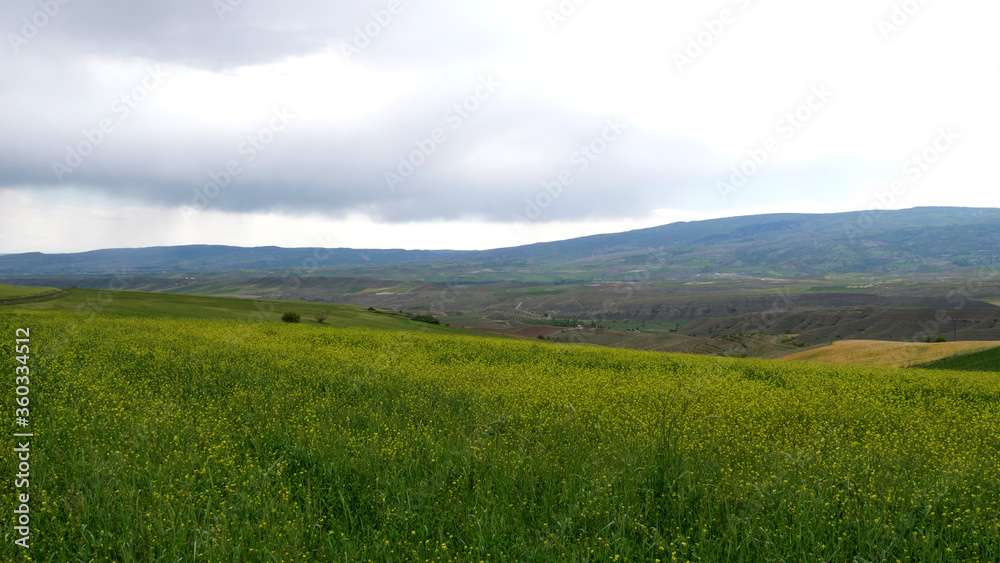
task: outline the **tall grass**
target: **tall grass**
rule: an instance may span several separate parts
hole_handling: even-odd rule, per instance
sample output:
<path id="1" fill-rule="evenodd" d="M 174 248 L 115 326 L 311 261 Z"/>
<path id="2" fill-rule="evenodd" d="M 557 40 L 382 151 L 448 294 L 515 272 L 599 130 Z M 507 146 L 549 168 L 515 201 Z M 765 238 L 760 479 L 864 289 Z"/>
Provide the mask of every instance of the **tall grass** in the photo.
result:
<path id="1" fill-rule="evenodd" d="M 32 478 L 33 546 L 28 553 L 7 543 L 0 550 L 2 560 L 83 561 L 608 561 L 806 561 L 936 561 L 1000 559 L 1000 513 L 998 509 L 1000 384 L 993 377 L 955 372 L 884 370 L 672 355 L 481 338 L 269 323 L 238 331 L 236 322 L 105 317 L 67 337 L 59 333 L 73 315 L 60 313 L 0 315 L 0 335 L 12 335 L 16 326 L 31 326 L 35 356 Z M 3 506 L 14 505 L 12 441 L 3 439 Z M 71 339 L 49 354 L 48 340 Z M 14 365 L 9 353 L 0 359 L 7 374 Z"/>

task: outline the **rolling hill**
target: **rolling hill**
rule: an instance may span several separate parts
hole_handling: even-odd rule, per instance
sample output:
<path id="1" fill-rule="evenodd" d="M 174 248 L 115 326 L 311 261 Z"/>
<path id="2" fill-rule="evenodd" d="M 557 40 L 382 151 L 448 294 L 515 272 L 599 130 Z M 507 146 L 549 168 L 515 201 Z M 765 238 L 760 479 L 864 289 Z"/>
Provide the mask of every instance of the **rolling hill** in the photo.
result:
<path id="1" fill-rule="evenodd" d="M 992 350 L 992 359 L 996 361 L 999 342 L 942 342 L 938 343 L 873 341 L 869 340 L 842 340 L 825 346 L 817 347 L 783 356 L 780 360 L 895 368 L 916 366 L 924 364 L 931 368 L 935 364 L 975 353 Z M 976 368 L 954 368 L 958 369 L 978 369 Z"/>
<path id="2" fill-rule="evenodd" d="M 190 245 L 165 247 L 106 249 L 77 253 L 59 254 L 29 253 L 0 256 L 0 275 L 46 274 L 54 275 L 98 273 L 103 274 L 115 270 L 162 273 L 167 272 L 230 271 L 254 269 L 286 269 L 303 268 L 322 261 L 324 266 L 357 265 L 441 260 L 465 254 L 460 251 L 384 250 L 364 250 L 346 249 L 259 247 L 248 248 L 218 245 Z"/>
<path id="3" fill-rule="evenodd" d="M 918 368 L 948 370 L 969 371 L 991 371 L 1000 372 L 1000 346 L 984 350 L 952 356 L 924 364 L 912 366 Z"/>
<path id="4" fill-rule="evenodd" d="M 584 272 L 575 278 L 616 279 L 638 270 L 653 271 L 653 279 L 681 279 L 713 274 L 735 274 L 770 277 L 792 277 L 821 274 L 938 272 L 1000 265 L 1000 208 L 927 207 L 893 211 L 822 214 L 772 214 L 675 223 L 658 227 L 484 251 L 416 250 L 376 250 L 260 247 L 252 248 L 207 245 L 101 250 L 69 254 L 30 253 L 0 256 L 0 276 L 103 274 L 116 270 L 136 273 L 203 272 L 332 268 L 368 268 L 393 264 L 429 264 L 437 268 L 488 269 L 494 279 L 507 279 L 527 268 L 532 272 Z"/>

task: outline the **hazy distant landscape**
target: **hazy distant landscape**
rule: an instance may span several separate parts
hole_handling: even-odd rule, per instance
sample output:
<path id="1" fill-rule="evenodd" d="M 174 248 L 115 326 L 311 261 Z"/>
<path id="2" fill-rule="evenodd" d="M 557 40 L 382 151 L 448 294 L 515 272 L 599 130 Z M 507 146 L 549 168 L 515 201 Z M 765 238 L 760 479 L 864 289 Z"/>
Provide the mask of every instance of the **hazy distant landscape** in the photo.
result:
<path id="1" fill-rule="evenodd" d="M 253 248 L 205 246 L 95 251 L 68 255 L 23 254 L 0 257 L 0 280 L 21 284 L 345 304 L 436 316 L 448 324 L 504 334 L 650 350 L 770 357 L 837 340 L 923 341 L 925 337 L 1000 342 L 1000 209 L 922 208 L 901 211 L 820 215 L 767 215 L 674 224 L 648 229 L 488 251 L 437 251 Z"/>
<path id="2" fill-rule="evenodd" d="M 36 548 L 56 559 L 155 561 L 196 549 L 203 557 L 239 560 L 559 560 L 778 560 L 793 552 L 839 561 L 846 552 L 865 560 L 985 560 L 1000 552 L 995 428 L 1000 406 L 1000 268 L 994 263 L 1000 214 L 997 210 L 924 209 L 885 213 L 883 228 L 865 232 L 855 247 L 842 233 L 804 225 L 838 225 L 831 216 L 744 217 L 476 253 L 212 247 L 110 250 L 63 256 L 15 255 L 0 258 L 0 333 L 31 329 L 32 417 L 44 439 L 34 452 Z M 843 250 L 845 260 L 817 262 L 819 246 Z M 30 360 L 5 355 L 1 362 L 10 373 Z M 945 242 L 913 244 L 916 231 Z"/>

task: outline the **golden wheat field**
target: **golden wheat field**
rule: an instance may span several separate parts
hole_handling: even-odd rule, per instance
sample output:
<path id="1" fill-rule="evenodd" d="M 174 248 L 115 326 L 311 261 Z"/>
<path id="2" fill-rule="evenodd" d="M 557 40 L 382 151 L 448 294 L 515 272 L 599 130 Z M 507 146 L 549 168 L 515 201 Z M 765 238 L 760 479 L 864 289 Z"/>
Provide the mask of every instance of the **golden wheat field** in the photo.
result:
<path id="1" fill-rule="evenodd" d="M 1000 383 L 993 374 L 864 368 L 678 355 L 487 338 L 287 324 L 46 313 L 2 313 L 4 395 L 14 401 L 15 329 L 30 326 L 31 548 L 14 546 L 11 523 L 1 560 L 72 561 L 986 561 L 1000 561 Z M 15 507 L 16 440 L 7 432 L 3 446 L 3 505 Z"/>

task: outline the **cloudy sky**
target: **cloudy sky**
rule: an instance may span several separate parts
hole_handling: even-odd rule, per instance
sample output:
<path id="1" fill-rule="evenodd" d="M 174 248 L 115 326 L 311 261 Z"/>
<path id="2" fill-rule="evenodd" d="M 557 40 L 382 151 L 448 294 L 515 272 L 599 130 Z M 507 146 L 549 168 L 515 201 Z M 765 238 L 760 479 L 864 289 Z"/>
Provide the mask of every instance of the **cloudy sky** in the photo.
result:
<path id="1" fill-rule="evenodd" d="M 0 253 L 193 244 L 479 249 L 631 229 L 679 221 L 767 212 L 824 212 L 934 205 L 1000 207 L 1000 35 L 995 32 L 1000 6 L 995 0 L 922 1 L 910 0 L 723 0 L 697 3 L 644 0 L 351 0 L 4 0 L 0 16 Z"/>

